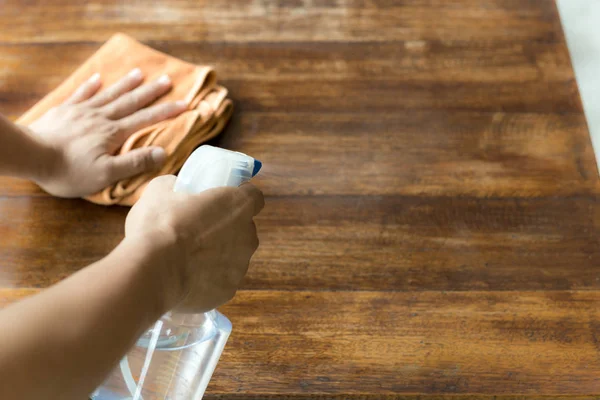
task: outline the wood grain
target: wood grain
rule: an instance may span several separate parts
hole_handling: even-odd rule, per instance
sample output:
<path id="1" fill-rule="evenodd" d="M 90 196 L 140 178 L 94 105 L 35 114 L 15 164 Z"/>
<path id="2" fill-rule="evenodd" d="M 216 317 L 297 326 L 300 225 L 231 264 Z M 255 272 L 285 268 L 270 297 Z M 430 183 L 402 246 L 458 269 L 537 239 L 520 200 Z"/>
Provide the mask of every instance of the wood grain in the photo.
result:
<path id="1" fill-rule="evenodd" d="M 68 276 L 75 271 L 100 259 L 110 252 L 123 237 L 123 229 L 126 212 L 126 208 L 103 208 L 81 200 L 71 200 L 48 198 L 18 197 L 11 200 L 0 198 L 0 280 L 2 287 L 46 287 Z"/>
<path id="2" fill-rule="evenodd" d="M 450 2 L 443 0 L 400 1 L 378 0 L 232 0 L 223 1 L 189 0 L 157 1 L 150 6 L 141 0 L 123 2 L 119 0 L 104 0 L 100 2 L 66 2 L 62 0 L 4 0 L 0 14 L 0 25 L 4 27 L 0 35 L 0 41 L 12 43 L 78 41 L 102 41 L 115 31 L 124 29 L 141 39 L 154 39 L 188 41 L 232 41 L 236 42 L 269 41 L 287 42 L 294 41 L 339 41 L 344 42 L 367 41 L 426 40 L 505 40 L 509 37 L 527 41 L 549 41 L 563 38 L 557 13 L 552 0 L 454 0 Z"/>
<path id="3" fill-rule="evenodd" d="M 363 292 L 359 293 L 253 291 L 241 291 L 234 300 L 221 309 L 232 319 L 235 328 L 209 387 L 210 397 L 255 398 L 269 395 L 273 398 L 309 398 L 311 392 L 318 398 L 368 398 L 368 393 L 378 393 L 383 397 L 419 393 L 434 395 L 485 393 L 533 395 L 579 395 L 600 393 L 598 354 L 598 331 L 600 327 L 599 292 L 554 291 L 550 292 L 432 292 L 408 293 Z M 33 291 L 4 291 L 0 297 L 5 303 L 30 295 Z"/>
<path id="4" fill-rule="evenodd" d="M 257 182 L 267 196 L 267 207 L 257 219 L 261 245 L 252 262 L 243 290 L 222 311 L 232 319 L 234 330 L 206 395 L 207 399 L 475 399 L 485 395 L 505 399 L 585 399 L 599 396 L 600 207 L 597 168 L 556 8 L 552 0 L 304 0 L 216 1 L 192 0 L 120 1 L 4 0 L 0 6 L 0 110 L 14 118 L 57 85 L 115 31 L 124 31 L 156 48 L 193 63 L 213 64 L 236 102 L 236 113 L 225 134 L 213 144 L 252 154 L 265 163 Z M 51 198 L 30 182 L 0 177 L 0 307 L 29 296 L 104 256 L 121 240 L 127 208 L 96 206 L 83 201 Z"/>
<path id="5" fill-rule="evenodd" d="M 277 41 L 244 43 L 228 42 L 190 42 L 155 40 L 145 40 L 147 45 L 193 63 L 214 65 L 221 79 L 248 79 L 254 82 L 277 82 L 283 79 L 311 80 L 317 77 L 337 81 L 342 80 L 366 78 L 370 81 L 393 79 L 402 81 L 469 82 L 528 82 L 545 80 L 558 81 L 571 81 L 573 77 L 567 49 L 560 42 L 484 41 L 416 41 L 368 43 L 361 42 L 341 44 L 328 42 L 298 42 L 282 43 Z M 11 67 L 0 72 L 6 83 L 19 82 L 26 84 L 37 80 L 38 85 L 26 86 L 26 92 L 43 94 L 58 84 L 79 64 L 99 47 L 99 42 L 67 42 L 61 43 L 0 44 L 0 52 L 3 64 Z M 42 65 L 48 66 L 43 71 L 38 68 Z"/>
<path id="6" fill-rule="evenodd" d="M 528 114 L 463 112 L 401 112 L 393 114 L 259 113 L 237 111 L 226 133 L 214 144 L 255 155 L 264 162 L 264 170 L 257 180 L 268 196 L 297 195 L 359 195 L 448 196 L 465 195 L 477 197 L 532 197 L 562 195 L 568 196 L 598 193 L 597 170 L 583 115 Z M 0 178 L 4 188 L 1 196 L 41 195 L 35 186 L 14 179 Z"/>
<path id="7" fill-rule="evenodd" d="M 593 197 L 523 199 L 519 198 L 482 199 L 443 197 L 359 196 L 337 196 L 267 197 L 267 207 L 257 220 L 262 245 L 254 258 L 244 287 L 249 289 L 422 291 L 427 290 L 495 290 L 600 289 L 600 251 L 599 240 L 600 203 Z M 0 199 L 0 249 L 0 285 L 6 287 L 46 287 L 105 255 L 121 240 L 126 209 L 100 207 L 77 200 L 16 197 Z"/>
<path id="8" fill-rule="evenodd" d="M 255 395 L 243 393 L 227 394 L 216 394 L 208 393 L 202 398 L 207 399 L 231 399 L 268 400 L 276 399 L 281 400 L 344 400 L 348 399 L 355 400 L 412 400 L 416 398 L 420 399 L 435 400 L 477 400 L 489 398 L 496 400 L 524 400 L 530 398 L 530 396 L 524 395 L 496 395 L 492 396 L 477 394 L 458 394 L 454 393 L 448 394 L 421 394 L 417 395 L 411 394 L 406 395 L 392 394 L 387 395 L 381 394 L 358 394 L 350 395 L 344 394 L 340 395 L 336 394 L 298 394 L 284 395 L 276 394 L 267 395 L 263 394 L 259 395 Z M 564 395 L 544 395 L 543 400 L 578 400 L 589 399 L 592 397 L 584 395 L 580 396 Z M 541 396 L 536 397 L 541 399 Z"/>
<path id="9" fill-rule="evenodd" d="M 381 293 L 266 292 L 241 292 L 232 303 L 223 308 L 236 327 L 210 386 L 210 393 L 296 394 L 315 393 L 338 393 L 360 395 L 365 393 L 398 394 L 422 393 L 431 394 L 467 393 L 526 394 L 537 396 L 548 394 L 600 394 L 597 334 L 599 317 L 597 292 L 557 292 Z M 252 374 L 237 374 L 240 369 L 252 370 Z"/>
<path id="10" fill-rule="evenodd" d="M 253 43 L 249 44 L 211 43 L 177 43 L 150 41 L 150 45 L 191 62 L 215 65 L 222 81 L 227 86 L 243 111 L 271 111 L 288 110 L 296 112 L 397 112 L 406 109 L 475 109 L 485 111 L 582 112 L 565 45 L 556 43 L 537 43 L 504 42 L 483 43 L 409 41 L 402 43 L 352 43 L 342 46 L 330 43 Z M 56 86 L 79 64 L 97 49 L 98 44 L 77 44 L 59 45 L 0 46 L 0 61 L 11 66 L 0 78 L 4 80 L 4 96 L 0 98 L 0 107 L 15 115 L 23 111 Z"/>

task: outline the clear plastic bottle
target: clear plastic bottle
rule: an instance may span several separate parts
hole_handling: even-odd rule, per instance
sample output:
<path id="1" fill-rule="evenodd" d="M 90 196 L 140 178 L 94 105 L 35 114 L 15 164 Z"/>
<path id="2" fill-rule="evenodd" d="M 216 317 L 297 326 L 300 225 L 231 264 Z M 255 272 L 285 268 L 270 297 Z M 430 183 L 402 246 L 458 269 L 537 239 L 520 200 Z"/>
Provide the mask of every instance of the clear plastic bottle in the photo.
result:
<path id="1" fill-rule="evenodd" d="M 139 339 L 133 349 L 125 356 L 103 384 L 89 397 L 94 400 L 153 400 L 157 399 L 182 400 L 201 400 L 232 329 L 231 322 L 220 312 L 213 310 L 203 314 L 166 314 L 149 330 Z M 226 186 L 237 186 L 249 180 L 258 173 L 262 165 L 259 161 L 244 154 L 205 145 L 197 149 L 188 159 L 182 168 L 176 181 L 174 190 L 179 192 L 198 193 L 211 188 Z"/>

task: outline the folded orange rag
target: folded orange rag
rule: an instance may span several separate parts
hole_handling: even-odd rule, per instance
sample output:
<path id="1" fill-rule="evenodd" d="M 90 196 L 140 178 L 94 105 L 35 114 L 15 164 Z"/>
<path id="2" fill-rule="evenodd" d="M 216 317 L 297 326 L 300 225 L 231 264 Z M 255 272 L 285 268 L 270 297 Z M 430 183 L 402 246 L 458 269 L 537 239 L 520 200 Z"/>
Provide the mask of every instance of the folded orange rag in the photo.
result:
<path id="1" fill-rule="evenodd" d="M 189 109 L 178 116 L 153 125 L 138 131 L 128 138 L 116 154 L 123 154 L 142 146 L 161 146 L 167 151 L 167 160 L 160 171 L 144 174 L 122 181 L 86 198 L 92 202 L 105 205 L 133 205 L 139 198 L 147 183 L 156 176 L 176 173 L 196 147 L 219 134 L 231 116 L 233 109 L 232 103 L 227 97 L 227 89 L 216 84 L 216 75 L 212 67 L 193 65 L 152 49 L 123 34 L 116 34 L 107 42 L 57 88 L 36 104 L 16 122 L 25 126 L 39 118 L 49 109 L 62 103 L 82 84 L 96 72 L 100 73 L 105 87 L 110 86 L 136 67 L 141 69 L 147 80 L 151 81 L 167 73 L 173 82 L 172 90 L 157 100 L 155 104 L 181 100 L 185 100 L 189 105 Z"/>

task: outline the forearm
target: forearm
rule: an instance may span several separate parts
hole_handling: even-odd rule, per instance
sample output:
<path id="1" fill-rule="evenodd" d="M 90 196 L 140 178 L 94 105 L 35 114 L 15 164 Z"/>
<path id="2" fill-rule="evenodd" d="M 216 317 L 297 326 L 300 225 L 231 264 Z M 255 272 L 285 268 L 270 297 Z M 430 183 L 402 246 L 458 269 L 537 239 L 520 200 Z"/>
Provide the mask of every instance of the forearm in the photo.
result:
<path id="1" fill-rule="evenodd" d="M 52 167 L 51 158 L 52 151 L 44 146 L 30 135 L 24 133 L 22 129 L 1 115 L 0 116 L 0 176 L 13 176 L 33 180 L 37 180 L 43 173 L 49 173 Z"/>
<path id="2" fill-rule="evenodd" d="M 83 399 L 99 385 L 111 369 L 148 327 L 166 311 L 166 306 L 158 301 L 161 283 L 153 272 L 156 262 L 150 253 L 146 255 L 134 244 L 124 242 L 108 256 L 40 294 L 0 311 L 0 398 L 39 399 L 44 398 Z"/>

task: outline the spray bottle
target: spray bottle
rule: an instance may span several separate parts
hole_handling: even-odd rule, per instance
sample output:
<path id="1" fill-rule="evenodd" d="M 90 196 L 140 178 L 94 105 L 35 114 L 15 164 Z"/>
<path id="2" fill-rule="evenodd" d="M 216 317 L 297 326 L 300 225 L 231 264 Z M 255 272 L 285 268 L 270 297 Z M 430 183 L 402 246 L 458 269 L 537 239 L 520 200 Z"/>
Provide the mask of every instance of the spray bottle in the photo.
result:
<path id="1" fill-rule="evenodd" d="M 168 313 L 164 316 L 138 340 L 135 346 L 121 361 L 119 365 L 102 385 L 89 397 L 93 400 L 151 400 L 158 399 L 181 400 L 201 400 L 232 329 L 231 322 L 220 312 L 213 310 L 202 314 L 182 314 Z M 241 153 L 205 145 L 194 151 L 183 166 L 175 183 L 175 192 L 198 193 L 211 188 L 226 186 L 238 186 L 249 180 L 258 173 L 262 165 L 260 161 Z"/>

